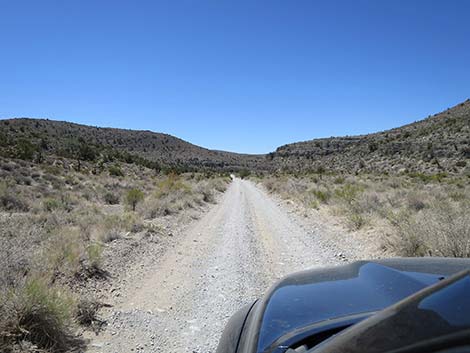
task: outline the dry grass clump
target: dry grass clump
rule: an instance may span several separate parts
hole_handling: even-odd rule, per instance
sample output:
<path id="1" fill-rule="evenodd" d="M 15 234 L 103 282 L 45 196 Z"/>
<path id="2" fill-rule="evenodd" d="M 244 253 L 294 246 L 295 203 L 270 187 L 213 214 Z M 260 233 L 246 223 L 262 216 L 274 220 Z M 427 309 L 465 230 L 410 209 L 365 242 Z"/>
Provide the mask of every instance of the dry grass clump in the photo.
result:
<path id="1" fill-rule="evenodd" d="M 92 277 L 91 276 L 101 275 L 102 271 L 101 267 L 102 259 L 101 257 L 103 248 L 99 242 L 91 242 L 84 239 L 78 227 L 66 227 L 61 228 L 52 235 L 48 241 L 48 245 L 44 245 L 44 254 L 43 252 L 44 261 L 48 266 L 49 272 L 54 276 L 62 276 L 60 275 Z"/>
<path id="2" fill-rule="evenodd" d="M 225 191 L 228 183 L 228 179 L 215 177 L 210 179 L 180 176 L 175 174 L 171 174 L 157 184 L 156 189 L 146 201 L 145 207 L 146 211 L 146 217 L 151 219 L 160 216 L 166 216 L 177 213 L 189 208 L 194 208 L 205 203 L 214 203 L 216 198 L 216 193 Z"/>
<path id="3" fill-rule="evenodd" d="M 102 303 L 101 303 L 95 299 L 89 298 L 81 298 L 76 306 L 75 317 L 79 324 L 89 327 L 93 327 L 100 326 L 103 322 L 102 320 L 98 319 L 97 314 L 98 314 L 98 310 L 102 307 Z"/>
<path id="4" fill-rule="evenodd" d="M 14 211 L 19 212 L 25 212 L 29 210 L 29 205 L 19 196 L 15 192 L 14 187 L 5 182 L 0 182 L 0 209 L 7 211 L 14 212 Z"/>
<path id="5" fill-rule="evenodd" d="M 132 232 L 142 224 L 142 220 L 137 214 L 130 212 L 125 212 L 120 214 L 104 215 L 102 216 L 102 220 L 97 229 L 106 232 L 112 231 L 120 233 L 125 233 Z"/>
<path id="6" fill-rule="evenodd" d="M 119 195 L 116 194 L 108 191 L 104 194 L 103 198 L 106 204 L 113 205 L 115 205 L 120 203 L 120 199 Z"/>
<path id="7" fill-rule="evenodd" d="M 33 351 L 64 352 L 81 345 L 81 342 L 74 338 L 70 330 L 72 320 L 74 301 L 67 291 L 51 285 L 47 280 L 41 277 L 33 277 L 16 287 L 7 289 L 3 288 L 0 292 L 0 310 L 1 314 L 0 319 L 0 351 L 4 352 L 25 351 Z"/>
<path id="8" fill-rule="evenodd" d="M 403 219 L 397 226 L 398 232 L 397 237 L 392 239 L 389 243 L 398 255 L 405 256 L 433 256 L 456 257 L 470 257 L 470 209 L 469 205 L 435 204 L 426 209 L 413 215 L 412 217 Z"/>
<path id="9" fill-rule="evenodd" d="M 391 236 L 385 237 L 380 232 L 376 236 L 381 239 L 384 248 L 396 255 L 409 256 L 444 256 L 469 257 L 470 232 L 469 227 L 470 179 L 464 176 L 459 176 L 411 174 L 406 174 L 399 176 L 377 175 L 339 175 L 322 173 L 299 176 L 284 175 L 266 178 L 261 181 L 269 191 L 302 203 L 305 207 L 319 209 L 323 208 L 341 219 L 350 230 L 357 231 L 366 228 L 372 231 L 387 227 Z"/>

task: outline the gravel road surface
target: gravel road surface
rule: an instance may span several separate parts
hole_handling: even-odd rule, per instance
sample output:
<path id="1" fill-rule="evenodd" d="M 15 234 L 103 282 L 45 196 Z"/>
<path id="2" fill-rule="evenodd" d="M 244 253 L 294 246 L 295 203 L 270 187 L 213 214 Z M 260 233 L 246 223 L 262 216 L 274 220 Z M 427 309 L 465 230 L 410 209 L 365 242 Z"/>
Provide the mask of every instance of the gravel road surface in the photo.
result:
<path id="1" fill-rule="evenodd" d="M 89 352 L 142 352 L 205 353 L 214 352 L 221 333 L 229 317 L 241 307 L 263 294 L 274 281 L 289 273 L 317 266 L 334 265 L 344 260 L 317 229 L 303 226 L 277 202 L 250 181 L 235 179 L 217 204 L 199 220 L 193 222 L 181 237 L 175 237 L 175 245 L 169 248 L 156 261 L 142 269 L 143 275 L 139 276 L 124 289 L 121 294 L 103 314 L 108 323 L 104 331 L 92 339 Z"/>

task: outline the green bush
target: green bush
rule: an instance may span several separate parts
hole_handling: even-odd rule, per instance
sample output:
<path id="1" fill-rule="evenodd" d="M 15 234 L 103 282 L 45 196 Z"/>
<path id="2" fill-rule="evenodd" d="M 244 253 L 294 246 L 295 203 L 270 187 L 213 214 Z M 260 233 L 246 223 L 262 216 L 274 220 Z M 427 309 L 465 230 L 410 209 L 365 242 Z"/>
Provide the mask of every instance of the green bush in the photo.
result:
<path id="1" fill-rule="evenodd" d="M 113 165 L 108 168 L 108 169 L 110 176 L 113 176 L 120 177 L 124 176 L 124 174 L 121 169 L 119 165 Z"/>
<path id="2" fill-rule="evenodd" d="M 334 184 L 343 184 L 345 181 L 345 177 L 341 176 L 337 177 L 333 180 Z"/>
<path id="3" fill-rule="evenodd" d="M 340 199 L 344 201 L 349 204 L 351 204 L 362 191 L 362 190 L 363 189 L 356 185 L 351 184 L 347 184 L 342 187 L 335 190 L 335 195 Z"/>
<path id="4" fill-rule="evenodd" d="M 128 191 L 126 195 L 126 203 L 130 206 L 131 206 L 133 211 L 135 211 L 137 203 L 143 200 L 144 198 L 144 194 L 141 190 L 137 189 L 132 189 Z"/>
<path id="5" fill-rule="evenodd" d="M 17 158 L 25 160 L 32 160 L 36 151 L 37 151 L 37 147 L 28 140 L 26 139 L 20 139 L 17 143 L 15 152 L 13 156 L 15 158 Z"/>
<path id="6" fill-rule="evenodd" d="M 312 200 L 306 205 L 309 207 L 313 209 L 319 210 L 317 209 L 319 209 L 319 205 L 318 201 L 314 200 Z"/>
<path id="7" fill-rule="evenodd" d="M 251 172 L 247 169 L 242 169 L 239 173 L 240 178 L 244 179 L 250 176 L 251 174 Z"/>
<path id="8" fill-rule="evenodd" d="M 440 173 L 433 174 L 415 173 L 411 173 L 407 174 L 412 178 L 417 179 L 425 183 L 436 182 L 442 182 L 448 176 L 447 173 Z"/>
<path id="9" fill-rule="evenodd" d="M 120 203 L 120 199 L 119 196 L 111 192 L 106 192 L 104 196 L 104 200 L 107 204 L 112 205 L 118 204 Z"/>
<path id="10" fill-rule="evenodd" d="M 86 250 L 90 269 L 99 269 L 101 266 L 102 255 L 103 249 L 102 245 L 98 243 L 92 243 L 87 246 Z"/>
<path id="11" fill-rule="evenodd" d="M 311 191 L 316 198 L 317 199 L 322 203 L 327 203 L 331 196 L 330 192 L 328 191 L 324 191 L 316 189 L 311 190 Z"/>
<path id="12" fill-rule="evenodd" d="M 178 175 L 174 174 L 170 174 L 167 178 L 159 183 L 157 191 L 155 195 L 158 199 L 169 195 L 173 193 L 178 192 L 185 194 L 188 194 L 192 192 L 191 186 L 185 183 Z"/>
<path id="13" fill-rule="evenodd" d="M 60 208 L 61 204 L 60 201 L 57 200 L 53 198 L 48 198 L 44 200 L 43 200 L 42 204 L 45 211 L 46 211 L 50 212 Z"/>

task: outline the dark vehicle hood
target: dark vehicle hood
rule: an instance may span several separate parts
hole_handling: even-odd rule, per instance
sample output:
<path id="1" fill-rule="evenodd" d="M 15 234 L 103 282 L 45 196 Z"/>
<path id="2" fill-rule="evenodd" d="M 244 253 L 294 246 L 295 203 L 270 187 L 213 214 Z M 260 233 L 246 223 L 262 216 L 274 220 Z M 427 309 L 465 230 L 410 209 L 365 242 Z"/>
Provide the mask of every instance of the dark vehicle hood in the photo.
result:
<path id="1" fill-rule="evenodd" d="M 399 302 L 381 311 L 369 318 L 312 347 L 308 352 L 325 353 L 363 353 L 366 346 L 369 353 L 393 352 L 442 352 L 442 349 L 448 349 L 453 352 L 459 352 L 463 351 L 449 348 L 468 345 L 470 341 L 470 270 L 466 270 L 436 284 L 426 288 Z"/>
<path id="2" fill-rule="evenodd" d="M 371 261 L 361 261 L 342 266 L 315 269 L 291 275 L 276 283 L 265 296 L 256 303 L 250 312 L 240 342 L 239 352 L 284 352 L 282 343 L 293 335 L 301 336 L 302 331 L 317 324 L 334 323 L 336 319 L 347 318 L 344 323 L 352 324 L 409 296 L 453 274 L 470 267 L 470 259 L 451 259 L 427 258 L 425 259 L 395 259 Z"/>

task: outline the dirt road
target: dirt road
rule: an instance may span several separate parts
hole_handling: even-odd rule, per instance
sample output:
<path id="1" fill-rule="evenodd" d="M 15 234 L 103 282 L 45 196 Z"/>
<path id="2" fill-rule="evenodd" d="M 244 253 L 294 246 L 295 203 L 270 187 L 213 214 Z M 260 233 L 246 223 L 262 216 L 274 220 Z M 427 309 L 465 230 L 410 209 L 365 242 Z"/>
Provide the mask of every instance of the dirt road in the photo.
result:
<path id="1" fill-rule="evenodd" d="M 143 270 L 145 275 L 123 291 L 122 295 L 104 315 L 108 323 L 107 329 L 91 341 L 90 352 L 194 352 L 203 353 L 214 352 L 222 330 L 229 317 L 238 309 L 262 294 L 273 282 L 286 274 L 320 265 L 336 264 L 340 261 L 330 243 L 325 243 L 319 230 L 304 228 L 268 195 L 249 181 L 235 179 L 220 201 L 202 218 L 194 223 L 159 260 Z"/>

